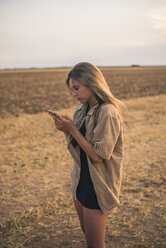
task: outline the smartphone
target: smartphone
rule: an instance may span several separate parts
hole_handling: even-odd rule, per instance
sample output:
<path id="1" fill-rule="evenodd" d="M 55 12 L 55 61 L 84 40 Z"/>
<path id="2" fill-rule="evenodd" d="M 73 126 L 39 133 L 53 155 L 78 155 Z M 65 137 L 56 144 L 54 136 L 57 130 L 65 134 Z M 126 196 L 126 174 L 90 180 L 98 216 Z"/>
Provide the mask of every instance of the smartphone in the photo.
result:
<path id="1" fill-rule="evenodd" d="M 52 112 L 52 110 L 48 110 L 47 112 L 52 115 L 58 118 L 59 116 L 55 113 Z"/>

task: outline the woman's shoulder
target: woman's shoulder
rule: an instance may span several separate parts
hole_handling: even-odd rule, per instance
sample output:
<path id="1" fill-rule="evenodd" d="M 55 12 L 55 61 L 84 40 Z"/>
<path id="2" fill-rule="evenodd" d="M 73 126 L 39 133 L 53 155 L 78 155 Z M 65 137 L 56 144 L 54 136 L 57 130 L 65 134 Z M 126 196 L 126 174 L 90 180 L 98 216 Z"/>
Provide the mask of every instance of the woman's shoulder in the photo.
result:
<path id="1" fill-rule="evenodd" d="M 109 103 L 105 103 L 101 105 L 100 109 L 99 114 L 104 117 L 105 116 L 110 116 L 115 118 L 119 118 L 119 114 L 117 109 L 113 104 Z"/>

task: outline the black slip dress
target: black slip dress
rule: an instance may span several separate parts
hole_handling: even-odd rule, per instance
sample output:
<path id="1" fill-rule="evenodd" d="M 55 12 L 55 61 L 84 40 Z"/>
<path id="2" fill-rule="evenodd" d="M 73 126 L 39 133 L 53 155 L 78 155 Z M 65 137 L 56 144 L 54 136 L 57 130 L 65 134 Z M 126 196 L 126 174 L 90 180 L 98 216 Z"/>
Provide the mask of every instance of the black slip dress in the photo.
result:
<path id="1" fill-rule="evenodd" d="M 92 180 L 90 175 L 88 163 L 86 154 L 80 146 L 80 154 L 81 168 L 79 184 L 78 184 L 76 192 L 77 200 L 79 200 L 81 204 L 85 207 L 89 209 L 93 209 L 100 210 L 100 206 L 99 206 L 94 188 Z M 80 129 L 79 130 L 84 137 L 85 137 L 86 132 L 85 121 L 85 119 Z M 75 139 L 73 139 L 71 143 L 75 146 L 77 143 Z M 87 111 L 88 113 L 88 110 Z"/>

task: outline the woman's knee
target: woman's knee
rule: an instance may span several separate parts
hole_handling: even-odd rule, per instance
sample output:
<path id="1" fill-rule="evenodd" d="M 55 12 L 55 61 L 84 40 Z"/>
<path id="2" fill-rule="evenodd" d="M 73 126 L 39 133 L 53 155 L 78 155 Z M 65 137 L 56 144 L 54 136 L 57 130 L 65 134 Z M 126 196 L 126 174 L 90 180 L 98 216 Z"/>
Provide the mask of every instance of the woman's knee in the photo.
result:
<path id="1" fill-rule="evenodd" d="M 97 240 L 94 240 L 92 237 L 92 240 L 86 237 L 87 247 L 90 248 L 105 248 L 105 240 L 99 240 L 101 241 Z"/>
<path id="2" fill-rule="evenodd" d="M 106 246 L 104 245 L 105 246 L 101 245 L 90 243 L 87 242 L 87 247 L 90 248 L 104 248 Z"/>

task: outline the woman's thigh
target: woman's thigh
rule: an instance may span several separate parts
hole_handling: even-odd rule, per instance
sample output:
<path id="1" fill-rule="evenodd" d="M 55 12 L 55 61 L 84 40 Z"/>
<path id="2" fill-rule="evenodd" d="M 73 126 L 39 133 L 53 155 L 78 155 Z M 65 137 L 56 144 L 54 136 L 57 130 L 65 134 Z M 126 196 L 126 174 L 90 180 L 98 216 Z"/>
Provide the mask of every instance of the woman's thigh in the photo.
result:
<path id="1" fill-rule="evenodd" d="M 99 210 L 88 209 L 84 207 L 83 209 L 84 221 L 84 226 L 87 243 L 88 247 L 94 247 L 105 248 L 105 237 L 106 223 L 107 217 Z"/>
<path id="2" fill-rule="evenodd" d="M 83 231 L 84 232 L 85 232 L 84 229 L 84 220 L 83 211 L 83 207 L 81 203 L 77 200 L 76 201 L 73 197 L 74 204 L 78 215 L 81 227 Z"/>

